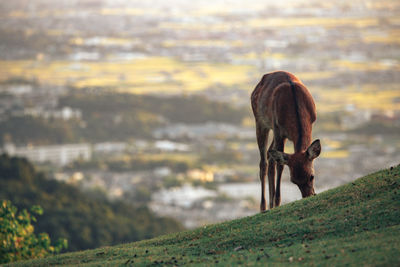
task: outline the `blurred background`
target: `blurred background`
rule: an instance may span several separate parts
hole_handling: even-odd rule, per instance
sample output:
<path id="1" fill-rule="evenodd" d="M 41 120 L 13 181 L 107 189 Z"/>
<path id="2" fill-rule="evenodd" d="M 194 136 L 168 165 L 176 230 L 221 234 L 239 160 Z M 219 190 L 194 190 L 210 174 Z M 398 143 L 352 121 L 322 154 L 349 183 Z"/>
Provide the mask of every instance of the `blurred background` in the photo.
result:
<path id="1" fill-rule="evenodd" d="M 323 151 L 315 163 L 317 193 L 341 185 L 371 172 L 400 163 L 400 2 L 396 0 L 316 1 L 305 0 L 257 1 L 233 0 L 150 0 L 146 1 L 126 0 L 15 0 L 0 2 L 0 150 L 9 155 L 0 157 L 0 198 L 12 200 L 19 208 L 39 204 L 44 208 L 44 214 L 39 220 L 37 230 L 48 232 L 51 237 L 67 237 L 70 251 L 148 238 L 160 234 L 255 214 L 259 209 L 260 188 L 258 173 L 259 158 L 249 97 L 262 75 L 275 70 L 286 70 L 298 76 L 313 94 L 317 107 L 318 117 L 313 129 L 313 138 L 321 138 Z M 299 189 L 289 181 L 288 171 L 285 167 L 282 185 L 283 204 L 301 198 Z M 293 152 L 292 143 L 287 143 L 286 152 Z M 10 158 L 10 156 L 24 157 L 28 160 Z"/>

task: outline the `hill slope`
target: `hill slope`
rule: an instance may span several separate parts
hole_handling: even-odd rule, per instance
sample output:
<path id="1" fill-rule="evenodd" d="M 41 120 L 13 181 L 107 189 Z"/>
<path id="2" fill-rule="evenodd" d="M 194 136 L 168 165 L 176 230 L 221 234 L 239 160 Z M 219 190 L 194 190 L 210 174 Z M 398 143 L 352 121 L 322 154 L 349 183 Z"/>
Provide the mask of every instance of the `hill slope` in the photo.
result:
<path id="1" fill-rule="evenodd" d="M 265 213 L 224 223 L 203 227 L 196 230 L 167 235 L 154 239 L 111 247 L 106 247 L 74 253 L 69 253 L 43 259 L 18 263 L 17 266 L 27 266 L 55 264 L 60 265 L 77 265 L 84 266 L 117 265 L 139 266 L 152 265 L 225 265 L 273 266 L 302 265 L 309 266 L 372 265 L 399 266 L 400 259 L 400 165 L 390 170 L 384 170 L 359 179 L 347 185 L 325 192 L 313 197 L 288 204 Z"/>

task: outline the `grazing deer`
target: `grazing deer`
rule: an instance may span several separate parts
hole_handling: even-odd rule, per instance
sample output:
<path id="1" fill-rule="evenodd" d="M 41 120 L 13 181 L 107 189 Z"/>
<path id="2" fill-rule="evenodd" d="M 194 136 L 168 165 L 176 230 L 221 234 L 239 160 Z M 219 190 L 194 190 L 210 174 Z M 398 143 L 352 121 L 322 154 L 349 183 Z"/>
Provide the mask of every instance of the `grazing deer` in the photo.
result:
<path id="1" fill-rule="evenodd" d="M 279 206 L 281 202 L 280 187 L 282 172 L 285 164 L 289 166 L 290 172 L 290 180 L 299 187 L 303 198 L 308 196 L 315 195 L 314 186 L 314 179 L 313 160 L 318 157 L 321 151 L 320 140 L 315 140 L 310 146 L 312 135 L 312 125 L 316 118 L 316 109 L 312 96 L 308 90 L 297 77 L 290 73 L 282 71 L 269 73 L 264 75 L 253 91 L 251 97 L 251 103 L 256 125 L 256 133 L 260 156 L 261 201 L 260 208 L 261 212 L 266 210 L 265 189 L 266 164 L 265 153 L 269 131 L 273 129 L 273 140 L 268 150 L 267 156 L 268 162 L 269 202 L 270 209 Z M 295 151 L 292 155 L 284 153 L 284 146 L 287 138 L 293 142 Z M 275 167 L 277 174 L 277 182 L 275 190 Z"/>

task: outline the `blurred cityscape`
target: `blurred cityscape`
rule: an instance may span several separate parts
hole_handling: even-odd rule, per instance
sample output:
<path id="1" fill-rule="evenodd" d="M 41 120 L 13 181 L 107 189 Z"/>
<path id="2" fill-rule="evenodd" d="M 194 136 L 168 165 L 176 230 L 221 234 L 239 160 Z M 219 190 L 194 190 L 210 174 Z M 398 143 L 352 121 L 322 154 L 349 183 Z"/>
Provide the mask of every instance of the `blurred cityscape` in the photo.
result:
<path id="1" fill-rule="evenodd" d="M 314 0 L 254 1 L 234 0 L 166 0 L 105 0 L 14 0 L 0 2 L 0 139 L 2 152 L 27 158 L 54 179 L 75 185 L 85 192 L 101 191 L 111 199 L 122 199 L 133 204 L 147 205 L 156 214 L 175 218 L 189 228 L 258 213 L 260 190 L 258 175 L 258 153 L 249 97 L 262 74 L 276 70 L 287 70 L 298 76 L 312 93 L 317 106 L 318 118 L 314 126 L 313 137 L 322 139 L 323 152 L 315 162 L 317 193 L 337 186 L 374 171 L 400 163 L 400 2 L 395 0 L 370 0 L 321 2 Z M 282 189 L 283 204 L 301 198 L 300 191 L 290 181 L 285 167 Z M 288 142 L 286 152 L 293 152 L 292 143 Z"/>

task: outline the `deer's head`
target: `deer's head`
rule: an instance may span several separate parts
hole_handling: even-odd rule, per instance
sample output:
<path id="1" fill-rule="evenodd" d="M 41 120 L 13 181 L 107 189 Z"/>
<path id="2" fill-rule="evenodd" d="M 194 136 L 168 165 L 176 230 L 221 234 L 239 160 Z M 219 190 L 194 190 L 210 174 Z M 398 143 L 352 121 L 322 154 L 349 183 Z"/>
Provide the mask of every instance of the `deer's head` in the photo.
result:
<path id="1" fill-rule="evenodd" d="M 320 141 L 321 140 L 317 139 L 304 151 L 293 153 L 295 154 L 289 154 L 282 152 L 274 150 L 269 151 L 268 155 L 279 164 L 284 164 L 289 166 L 290 172 L 290 180 L 299 187 L 303 198 L 313 195 L 315 195 L 314 186 L 314 175 L 313 160 L 318 157 L 321 151 L 321 146 Z"/>

